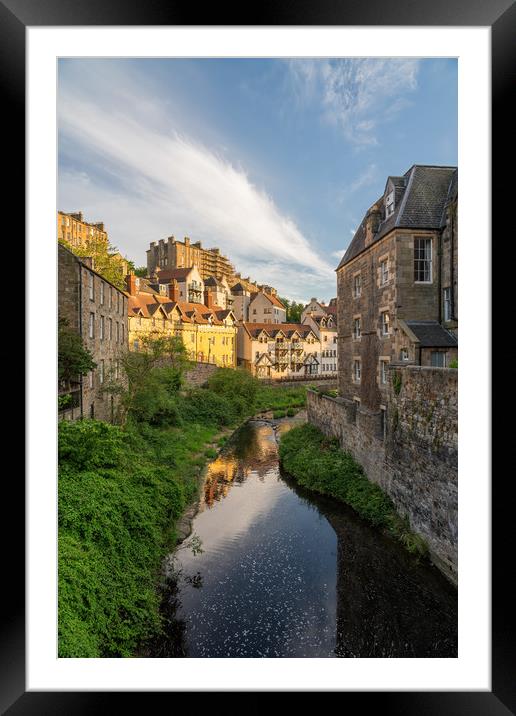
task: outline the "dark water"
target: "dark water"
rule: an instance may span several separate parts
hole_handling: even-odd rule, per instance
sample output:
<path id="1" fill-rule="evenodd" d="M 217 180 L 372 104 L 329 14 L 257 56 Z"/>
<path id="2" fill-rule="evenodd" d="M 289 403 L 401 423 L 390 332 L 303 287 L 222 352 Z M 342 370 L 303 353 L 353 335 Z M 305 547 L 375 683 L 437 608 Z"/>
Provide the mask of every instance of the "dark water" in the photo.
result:
<path id="1" fill-rule="evenodd" d="M 341 503 L 306 492 L 280 472 L 274 427 L 264 422 L 252 421 L 237 432 L 224 454 L 211 464 L 206 478 L 200 510 L 193 523 L 193 534 L 175 553 L 163 604 L 166 626 L 165 635 L 152 645 L 150 657 L 453 657 L 457 655 L 457 592 L 431 565 L 417 564 L 400 545 L 371 528 Z M 277 431 L 289 430 L 290 422 L 282 422 Z"/>

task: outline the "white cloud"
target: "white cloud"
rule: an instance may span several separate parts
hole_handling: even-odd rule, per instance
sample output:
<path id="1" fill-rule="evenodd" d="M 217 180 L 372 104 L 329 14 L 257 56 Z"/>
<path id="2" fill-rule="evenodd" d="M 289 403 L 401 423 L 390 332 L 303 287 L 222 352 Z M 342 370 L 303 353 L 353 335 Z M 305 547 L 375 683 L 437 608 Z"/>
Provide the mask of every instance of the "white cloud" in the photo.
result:
<path id="1" fill-rule="evenodd" d="M 259 281 L 276 285 L 279 290 L 296 297 L 305 289 L 311 293 L 317 285 L 325 295 L 333 295 L 335 281 L 334 268 L 313 249 L 292 218 L 282 212 L 265 190 L 256 186 L 242 167 L 184 134 L 179 134 L 164 121 L 165 109 L 159 101 L 142 96 L 139 87 L 136 93 L 129 80 L 121 87 L 119 74 L 110 99 L 108 75 L 99 75 L 95 93 L 81 88 L 81 83 L 62 81 L 59 98 L 59 125 L 61 136 L 73 144 L 78 152 L 95 158 L 89 172 L 81 167 L 81 171 L 66 170 L 60 173 L 59 208 L 66 211 L 83 209 L 86 216 L 105 221 L 112 242 L 138 264 L 145 264 L 145 252 L 150 242 L 174 234 L 178 239 L 186 235 L 206 246 L 218 246 L 236 265 L 237 269 Z M 96 171 L 109 172 L 110 180 L 101 186 L 93 177 Z"/>
<path id="2" fill-rule="evenodd" d="M 372 146 L 378 143 L 377 129 L 380 124 L 391 120 L 409 104 L 406 95 L 417 89 L 417 78 L 419 67 L 419 60 L 402 58 L 358 58 L 335 60 L 291 60 L 288 65 L 297 99 L 302 95 L 306 103 L 313 101 L 320 103 L 325 119 L 340 128 L 349 142 L 357 146 Z"/>

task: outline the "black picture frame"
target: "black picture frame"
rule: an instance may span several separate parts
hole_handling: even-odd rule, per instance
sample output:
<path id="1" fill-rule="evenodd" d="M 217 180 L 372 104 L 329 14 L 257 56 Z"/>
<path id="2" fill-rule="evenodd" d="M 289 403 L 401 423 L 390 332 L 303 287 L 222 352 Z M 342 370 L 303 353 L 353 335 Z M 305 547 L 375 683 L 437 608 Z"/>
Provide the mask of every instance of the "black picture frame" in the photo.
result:
<path id="1" fill-rule="evenodd" d="M 236 23 L 233 12 L 217 4 L 202 9 L 203 22 L 198 24 L 199 8 L 161 0 L 132 3 L 122 0 L 0 0 L 0 80 L 4 101 L 4 137 L 13 151 L 9 171 L 5 206 L 19 217 L 25 216 L 25 29 L 32 26 L 163 25 L 235 25 L 490 26 L 492 34 L 492 96 L 493 176 L 504 176 L 504 169 L 514 153 L 514 114 L 507 109 L 516 84 L 516 4 L 510 0 L 434 0 L 430 2 L 399 0 L 388 3 L 377 0 L 345 4 L 336 0 L 300 1 L 296 3 L 265 0 L 259 5 L 248 8 L 248 16 Z M 361 699 L 356 708 L 370 709 L 372 713 L 469 716 L 477 714 L 499 716 L 516 712 L 516 636 L 510 562 L 514 552 L 513 521 L 507 482 L 512 471 L 508 468 L 493 482 L 492 503 L 493 544 L 492 643 L 492 691 L 485 692 L 341 692 L 341 708 L 349 708 L 356 697 Z M 9 499 L 9 512 L 14 521 L 3 551 L 4 599 L 0 653 L 1 710 L 13 716 L 21 714 L 72 714 L 113 712 L 122 697 L 129 695 L 131 708 L 154 711 L 156 695 L 170 699 L 170 694 L 151 692 L 125 694 L 120 692 L 25 692 L 25 609 L 24 526 L 25 487 L 19 471 L 9 473 L 9 497 L 4 494 L 4 511 Z M 513 241 L 514 229 L 507 234 L 506 214 L 514 202 L 512 182 L 501 181 L 492 195 L 493 234 Z M 501 447 L 504 431 L 498 431 L 496 444 Z M 493 332 L 497 325 L 493 311 Z M 16 266 L 20 266 L 18 250 Z"/>

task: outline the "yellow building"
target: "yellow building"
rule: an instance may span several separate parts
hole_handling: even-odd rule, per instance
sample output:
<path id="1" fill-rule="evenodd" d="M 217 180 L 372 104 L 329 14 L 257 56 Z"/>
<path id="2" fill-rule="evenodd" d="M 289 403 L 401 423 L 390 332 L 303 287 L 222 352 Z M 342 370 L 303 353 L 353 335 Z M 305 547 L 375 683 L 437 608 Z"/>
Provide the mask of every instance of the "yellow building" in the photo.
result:
<path id="1" fill-rule="evenodd" d="M 84 247 L 89 243 L 94 243 L 100 247 L 105 247 L 106 251 L 108 247 L 108 237 L 107 233 L 104 229 L 104 223 L 100 222 L 92 223 L 84 221 L 82 212 L 66 213 L 58 211 L 57 216 L 57 239 L 64 241 L 72 248 Z"/>
<path id="2" fill-rule="evenodd" d="M 212 363 L 222 367 L 236 367 L 236 337 L 237 333 L 236 320 L 232 311 L 215 305 L 207 306 L 201 303 L 179 301 L 175 295 L 170 296 L 154 290 L 145 279 L 141 279 L 131 274 L 126 277 L 128 300 L 128 324 L 129 350 L 138 351 L 142 345 L 142 336 L 157 335 L 175 335 L 181 337 L 190 359 L 194 361 Z"/>

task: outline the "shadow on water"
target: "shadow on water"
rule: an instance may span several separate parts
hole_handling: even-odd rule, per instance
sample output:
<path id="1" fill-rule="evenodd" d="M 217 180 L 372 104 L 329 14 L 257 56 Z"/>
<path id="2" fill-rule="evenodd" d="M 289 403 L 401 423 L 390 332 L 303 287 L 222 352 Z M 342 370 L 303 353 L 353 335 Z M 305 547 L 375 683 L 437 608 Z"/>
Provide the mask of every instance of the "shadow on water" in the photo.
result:
<path id="1" fill-rule="evenodd" d="M 315 507 L 327 520 L 337 535 L 337 566 L 336 655 L 343 657 L 457 657 L 457 590 L 426 560 L 420 562 L 390 537 L 381 533 L 362 520 L 348 507 L 334 500 L 303 489 L 295 481 L 282 471 L 282 479 L 306 503 Z"/>
<path id="2" fill-rule="evenodd" d="M 457 592 L 435 568 L 425 562 L 419 563 L 398 543 L 363 521 L 346 505 L 304 489 L 279 469 L 276 439 L 271 424 L 253 420 L 237 431 L 207 472 L 200 512 L 196 520 L 206 552 L 200 559 L 192 557 L 188 549 L 180 550 L 175 577 L 170 578 L 164 592 L 162 611 L 165 633 L 153 643 L 147 655 L 158 657 L 208 656 L 415 657 L 457 657 Z M 269 492 L 274 497 L 257 513 L 256 505 Z M 232 533 L 231 517 L 239 518 L 240 532 Z M 265 613 L 271 622 L 265 631 L 261 620 Z M 289 429 L 286 420 L 279 430 Z M 222 531 L 228 536 L 225 542 L 220 535 Z"/>

